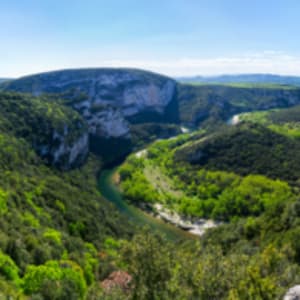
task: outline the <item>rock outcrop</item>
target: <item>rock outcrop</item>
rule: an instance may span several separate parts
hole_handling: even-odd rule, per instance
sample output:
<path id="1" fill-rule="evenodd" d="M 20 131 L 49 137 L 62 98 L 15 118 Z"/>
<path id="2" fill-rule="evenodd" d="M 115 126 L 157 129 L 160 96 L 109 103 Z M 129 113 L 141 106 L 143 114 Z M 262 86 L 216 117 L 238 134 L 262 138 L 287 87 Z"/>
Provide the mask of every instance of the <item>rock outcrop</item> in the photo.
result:
<path id="1" fill-rule="evenodd" d="M 0 128 L 1 132 L 6 132 L 15 136 L 26 140 L 36 152 L 47 164 L 56 166 L 62 169 L 68 169 L 80 165 L 85 159 L 89 150 L 89 138 L 88 129 L 84 120 L 76 111 L 63 105 L 42 97 L 34 97 L 27 95 L 14 93 L 0 92 L 0 117 L 1 121 Z"/>
<path id="2" fill-rule="evenodd" d="M 54 130 L 51 139 L 45 144 L 39 144 L 33 145 L 39 155 L 47 160 L 49 164 L 54 165 L 62 169 L 69 169 L 76 166 L 80 165 L 86 159 L 89 149 L 89 136 L 87 130 L 83 132 L 78 136 L 71 141 L 70 140 L 70 134 L 69 130 L 66 125 L 62 134 Z"/>
<path id="3" fill-rule="evenodd" d="M 66 104 L 70 105 L 82 115 L 88 124 L 89 132 L 94 135 L 104 138 L 130 138 L 130 132 L 129 125 L 132 117 L 146 113 L 163 116 L 166 108 L 174 98 L 176 87 L 176 82 L 170 78 L 144 71 L 125 69 L 82 69 L 80 70 L 68 70 L 45 73 L 26 77 L 15 80 L 6 85 L 6 89 L 15 91 L 31 93 L 37 96 L 43 94 L 58 94 L 65 100 Z"/>
<path id="4" fill-rule="evenodd" d="M 114 289 L 120 289 L 124 292 L 129 292 L 130 290 L 130 285 L 132 282 L 132 276 L 126 272 L 124 271 L 119 270 L 111 273 L 105 280 L 101 282 L 101 287 L 103 288 L 104 292 L 109 294 L 110 293 L 114 291 Z"/>
<path id="5" fill-rule="evenodd" d="M 90 139 L 90 150 L 102 156 L 105 162 L 111 162 L 122 157 L 131 151 L 134 142 L 131 133 L 131 124 L 154 122 L 169 122 L 169 118 L 174 118 L 174 110 L 176 113 L 176 82 L 170 78 L 148 72 L 131 69 L 102 69 L 88 69 L 66 70 L 44 73 L 25 77 L 5 83 L 5 90 L 30 93 L 35 96 L 48 95 L 55 95 L 55 102 L 58 96 L 64 105 L 71 107 L 81 115 L 87 124 L 88 134 L 83 136 L 71 147 L 65 145 L 63 136 L 57 137 L 58 148 L 53 152 L 46 147 L 41 149 L 41 153 L 48 152 L 50 159 L 55 164 L 60 161 L 59 157 L 65 156 L 66 164 L 72 165 L 74 161 L 80 161 L 80 157 L 84 157 L 87 149 L 86 144 Z"/>
<path id="6" fill-rule="evenodd" d="M 287 293 L 285 295 L 283 299 L 284 300 L 300 300 L 300 285 L 297 285 L 289 289 Z"/>

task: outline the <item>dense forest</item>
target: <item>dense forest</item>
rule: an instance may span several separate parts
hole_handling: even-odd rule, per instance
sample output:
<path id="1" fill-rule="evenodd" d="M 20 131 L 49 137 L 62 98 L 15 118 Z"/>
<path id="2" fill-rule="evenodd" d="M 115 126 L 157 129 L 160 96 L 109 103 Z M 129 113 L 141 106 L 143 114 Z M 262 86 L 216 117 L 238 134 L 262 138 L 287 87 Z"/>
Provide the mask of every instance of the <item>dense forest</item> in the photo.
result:
<path id="1" fill-rule="evenodd" d="M 93 156 L 89 157 L 83 167 L 65 173 L 48 165 L 48 161 L 37 155 L 32 145 L 38 142 L 44 142 L 53 127 L 59 130 L 64 122 L 69 122 L 75 126 L 80 121 L 80 117 L 71 110 L 40 98 L 3 93 L 0 96 L 1 107 L 0 144 L 0 182 L 1 242 L 0 277 L 1 295 L 11 296 L 14 300 L 23 295 L 36 295 L 34 299 L 82 299 L 87 295 L 88 289 L 101 279 L 106 277 L 111 267 L 109 261 L 103 258 L 100 266 L 99 251 L 104 250 L 106 239 L 129 237 L 133 231 L 127 221 L 118 214 L 109 203 L 102 198 L 97 189 L 97 175 L 101 167 L 101 162 Z"/>
<path id="2" fill-rule="evenodd" d="M 298 269 L 299 257 L 298 238 L 299 230 L 299 185 L 298 156 L 299 141 L 296 132 L 299 107 L 289 109 L 241 115 L 239 124 L 212 132 L 201 131 L 171 139 L 156 142 L 140 154 L 132 154 L 119 169 L 121 181 L 120 187 L 126 199 L 142 208 L 146 205 L 155 211 L 157 202 L 181 215 L 194 219 L 207 218 L 223 221 L 223 225 L 207 231 L 193 251 L 194 245 L 185 246 L 185 253 L 180 255 L 184 258 L 188 251 L 193 264 L 200 267 L 199 273 L 204 275 L 193 294 L 182 296 L 182 299 L 282 299 L 284 292 L 282 287 L 297 284 L 299 273 Z M 290 127 L 289 123 L 293 123 L 293 133 L 278 129 Z M 215 281 L 209 282 L 211 273 Z M 286 274 L 292 280 L 287 282 Z M 200 251 L 197 258 L 193 256 Z"/>
<path id="3" fill-rule="evenodd" d="M 250 124 L 242 123 L 212 135 L 208 138 L 200 142 L 196 142 L 190 145 L 176 151 L 175 158 L 176 161 L 187 161 L 194 166 L 202 166 L 209 170 L 217 170 L 230 171 L 241 175 L 260 174 L 275 179 L 282 179 L 287 181 L 296 183 L 300 175 L 299 162 L 300 157 L 299 146 L 299 140 L 294 139 L 270 129 L 257 124 Z"/>
<path id="4" fill-rule="evenodd" d="M 123 192 L 128 199 L 135 202 L 145 201 L 151 203 L 160 202 L 169 206 L 185 215 L 203 217 L 209 217 L 214 219 L 227 220 L 236 217 L 252 215 L 256 216 L 277 202 L 286 202 L 295 198 L 297 178 L 297 144 L 292 147 L 287 143 L 287 148 L 290 152 L 296 149 L 294 155 L 286 155 L 283 141 L 278 147 L 273 135 L 269 141 L 263 131 L 258 131 L 259 126 L 246 125 L 228 128 L 229 133 L 228 137 L 223 130 L 218 136 L 204 137 L 199 141 L 181 139 L 157 142 L 148 148 L 147 157 L 130 156 L 120 170 Z M 278 161 L 287 167 L 280 172 Z M 249 131 L 255 133 L 254 137 L 249 136 Z M 237 135 L 238 140 L 235 145 L 234 135 Z M 289 185 L 288 178 L 296 185 Z M 250 145 L 252 140 L 255 145 Z M 261 140 L 258 138 L 262 133 Z M 288 174 L 293 174 L 292 178 Z M 243 147 L 243 151 L 239 150 Z"/>
<path id="5" fill-rule="evenodd" d="M 182 135 L 179 124 L 148 122 L 130 124 L 131 138 L 134 148 L 143 147 L 158 138 L 165 138 L 147 146 L 144 151 L 131 154 L 116 171 L 118 187 L 126 200 L 139 207 L 146 207 L 155 214 L 156 203 L 192 220 L 209 219 L 219 221 L 220 226 L 209 230 L 200 238 L 195 236 L 175 241 L 162 234 L 154 233 L 148 228 L 136 227 L 99 193 L 97 179 L 107 161 L 101 156 L 84 151 L 72 164 L 67 164 L 72 156 L 72 146 L 87 132 L 87 124 L 80 114 L 71 108 L 67 100 L 51 95 L 35 96 L 8 92 L 0 92 L 0 218 L 0 295 L 14 299 L 136 299 L 140 300 L 187 299 L 281 299 L 288 288 L 299 282 L 300 262 L 299 143 L 298 108 L 241 114 L 238 125 L 224 127 L 224 122 L 235 110 L 229 110 L 220 118 L 222 127 L 213 126 Z M 114 147 L 110 149 L 112 158 L 119 145 L 116 139 Z M 224 107 L 216 114 L 223 113 Z"/>

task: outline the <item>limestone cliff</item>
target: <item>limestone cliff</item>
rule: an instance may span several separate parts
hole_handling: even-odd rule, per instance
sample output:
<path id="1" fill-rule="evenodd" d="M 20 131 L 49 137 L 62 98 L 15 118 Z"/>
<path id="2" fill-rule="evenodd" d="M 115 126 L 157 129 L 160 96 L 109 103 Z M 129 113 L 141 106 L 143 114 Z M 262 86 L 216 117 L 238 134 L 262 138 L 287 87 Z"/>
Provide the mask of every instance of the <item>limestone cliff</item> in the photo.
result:
<path id="1" fill-rule="evenodd" d="M 69 129 L 66 124 L 62 133 L 55 130 L 54 129 L 47 143 L 37 143 L 33 145 L 37 152 L 41 157 L 46 159 L 49 163 L 63 169 L 69 169 L 76 166 L 80 165 L 86 159 L 89 149 L 89 136 L 87 130 L 79 134 L 75 137 L 70 140 L 70 135 L 73 133 Z"/>
<path id="2" fill-rule="evenodd" d="M 6 87 L 7 90 L 12 90 L 22 92 L 28 92 L 37 96 L 43 94 L 55 93 L 60 95 L 66 102 L 80 113 L 87 122 L 90 133 L 99 137 L 110 138 L 130 138 L 130 133 L 129 126 L 130 118 L 146 113 L 163 118 L 166 108 L 174 98 L 176 87 L 176 82 L 166 77 L 148 72 L 126 69 L 82 69 L 80 70 L 68 70 L 45 73 L 26 77 L 10 82 Z"/>
<path id="3" fill-rule="evenodd" d="M 45 97 L 33 97 L 28 95 L 12 93 L 0 92 L 0 102 L 1 106 L 0 113 L 0 132 L 12 134 L 17 137 L 25 139 L 45 162 L 63 169 L 68 169 L 72 167 L 80 165 L 85 159 L 89 150 L 89 137 L 86 124 L 82 117 L 75 111 L 67 107 Z"/>

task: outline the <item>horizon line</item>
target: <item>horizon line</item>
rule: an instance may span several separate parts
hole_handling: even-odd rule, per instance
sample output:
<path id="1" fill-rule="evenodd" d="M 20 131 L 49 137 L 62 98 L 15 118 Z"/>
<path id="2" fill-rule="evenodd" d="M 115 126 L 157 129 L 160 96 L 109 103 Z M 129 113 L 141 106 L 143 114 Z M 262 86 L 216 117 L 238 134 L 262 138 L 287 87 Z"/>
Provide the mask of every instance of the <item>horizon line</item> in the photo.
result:
<path id="1" fill-rule="evenodd" d="M 66 71 L 87 70 L 98 69 L 131 70 L 142 71 L 156 74 L 176 79 L 193 78 L 197 77 L 208 78 L 213 78 L 225 76 L 255 76 L 253 75 L 260 76 L 268 76 L 291 77 L 300 77 L 300 73 L 298 74 L 295 73 L 293 74 L 270 72 L 236 72 L 204 73 L 198 73 L 186 75 L 171 75 L 161 72 L 153 70 L 128 66 L 128 67 L 123 66 L 119 67 L 113 66 L 106 66 L 92 67 L 89 66 L 85 67 L 72 67 L 53 69 L 42 71 L 30 73 L 20 74 L 22 75 L 12 76 L 0 75 L 0 79 L 11 80 L 15 80 L 27 77 L 48 73 Z"/>

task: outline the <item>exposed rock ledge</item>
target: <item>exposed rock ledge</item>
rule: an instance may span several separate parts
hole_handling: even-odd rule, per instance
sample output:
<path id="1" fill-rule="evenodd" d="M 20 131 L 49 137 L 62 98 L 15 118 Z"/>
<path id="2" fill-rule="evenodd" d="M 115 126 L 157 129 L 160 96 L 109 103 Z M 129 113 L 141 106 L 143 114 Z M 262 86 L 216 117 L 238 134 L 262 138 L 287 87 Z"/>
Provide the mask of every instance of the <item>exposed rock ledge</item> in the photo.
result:
<path id="1" fill-rule="evenodd" d="M 202 236 L 208 229 L 217 227 L 222 223 L 212 220 L 199 218 L 199 219 L 185 217 L 181 216 L 177 213 L 170 210 L 166 208 L 161 204 L 157 203 L 153 205 L 143 203 L 141 206 L 142 209 L 149 211 L 149 207 L 155 217 L 157 217 L 177 227 L 190 233 L 195 235 Z"/>
<path id="2" fill-rule="evenodd" d="M 230 125 L 236 125 L 240 123 L 240 119 L 239 114 L 235 114 L 237 115 L 234 115 L 226 122 Z"/>
<path id="3" fill-rule="evenodd" d="M 300 300 L 300 285 L 297 285 L 289 289 L 287 293 L 285 295 L 283 299 L 284 300 Z"/>
<path id="4" fill-rule="evenodd" d="M 141 150 L 135 153 L 135 156 L 138 158 L 146 157 L 147 155 L 147 149 L 142 149 L 144 150 Z"/>
<path id="5" fill-rule="evenodd" d="M 89 136 L 87 130 L 82 130 L 81 134 L 79 129 L 76 134 L 70 130 L 66 124 L 62 133 L 55 130 L 53 132 L 47 143 L 37 142 L 33 143 L 33 147 L 42 158 L 45 159 L 48 164 L 54 165 L 62 169 L 66 170 L 80 165 L 86 158 L 88 154 L 89 148 Z M 75 137 L 71 137 L 73 133 Z"/>

